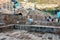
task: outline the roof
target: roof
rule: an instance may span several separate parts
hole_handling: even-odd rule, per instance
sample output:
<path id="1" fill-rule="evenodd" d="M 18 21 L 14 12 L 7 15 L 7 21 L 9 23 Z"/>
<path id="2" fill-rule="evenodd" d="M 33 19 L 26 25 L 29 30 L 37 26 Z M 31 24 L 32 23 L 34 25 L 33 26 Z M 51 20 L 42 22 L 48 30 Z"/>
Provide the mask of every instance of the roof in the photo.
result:
<path id="1" fill-rule="evenodd" d="M 0 4 L 2 4 L 10 1 L 8 0 L 0 0 Z"/>

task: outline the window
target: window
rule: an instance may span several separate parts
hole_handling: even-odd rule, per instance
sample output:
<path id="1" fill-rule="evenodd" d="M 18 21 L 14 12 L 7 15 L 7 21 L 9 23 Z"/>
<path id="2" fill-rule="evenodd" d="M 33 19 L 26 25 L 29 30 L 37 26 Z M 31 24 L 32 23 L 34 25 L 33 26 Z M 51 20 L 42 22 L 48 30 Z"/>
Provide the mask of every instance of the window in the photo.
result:
<path id="1" fill-rule="evenodd" d="M 48 37 L 49 40 L 52 40 L 52 37 Z"/>
<path id="2" fill-rule="evenodd" d="M 5 10 L 6 6 L 6 3 L 3 3 L 3 7 Z"/>

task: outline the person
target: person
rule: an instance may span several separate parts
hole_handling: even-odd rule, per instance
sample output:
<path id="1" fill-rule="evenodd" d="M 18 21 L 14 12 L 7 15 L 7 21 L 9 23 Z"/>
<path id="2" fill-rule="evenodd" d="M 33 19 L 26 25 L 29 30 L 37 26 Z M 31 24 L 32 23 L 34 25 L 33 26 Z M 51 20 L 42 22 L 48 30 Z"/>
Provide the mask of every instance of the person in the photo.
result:
<path id="1" fill-rule="evenodd" d="M 59 19 L 56 18 L 56 22 L 59 22 Z"/>
<path id="2" fill-rule="evenodd" d="M 31 24 L 33 22 L 33 18 L 29 16 L 28 15 L 26 24 Z"/>
<path id="3" fill-rule="evenodd" d="M 49 22 L 51 19 L 51 17 L 49 16 L 46 17 L 45 15 L 45 20 Z"/>
<path id="4" fill-rule="evenodd" d="M 53 23 L 54 19 L 53 17 L 51 21 L 52 21 Z"/>
<path id="5" fill-rule="evenodd" d="M 5 21 L 7 21 L 7 16 L 5 14 L 3 17 L 4 22 Z"/>

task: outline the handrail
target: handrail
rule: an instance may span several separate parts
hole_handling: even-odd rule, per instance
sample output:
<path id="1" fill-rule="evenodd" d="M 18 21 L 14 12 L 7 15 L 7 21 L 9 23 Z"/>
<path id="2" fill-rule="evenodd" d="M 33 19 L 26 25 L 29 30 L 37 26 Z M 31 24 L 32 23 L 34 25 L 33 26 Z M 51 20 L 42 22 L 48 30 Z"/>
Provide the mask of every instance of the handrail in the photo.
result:
<path id="1" fill-rule="evenodd" d="M 60 26 L 56 27 L 57 26 L 51 26 L 39 25 L 26 25 L 14 24 L 17 25 L 22 26 L 26 26 L 30 27 L 28 26 L 37 27 L 41 27 L 52 28 L 60 28 Z"/>
<path id="2" fill-rule="evenodd" d="M 0 26 L 0 28 L 12 26 L 15 24 L 11 24 L 9 25 Z"/>

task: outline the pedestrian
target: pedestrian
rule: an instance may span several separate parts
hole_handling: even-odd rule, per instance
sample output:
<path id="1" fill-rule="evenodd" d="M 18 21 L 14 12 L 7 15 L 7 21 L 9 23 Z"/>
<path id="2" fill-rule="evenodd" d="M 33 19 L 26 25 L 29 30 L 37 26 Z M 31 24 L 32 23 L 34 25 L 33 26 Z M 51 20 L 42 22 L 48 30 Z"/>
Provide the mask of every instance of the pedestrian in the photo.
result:
<path id="1" fill-rule="evenodd" d="M 26 24 L 31 24 L 33 21 L 33 17 L 32 19 L 29 15 L 27 18 L 27 20 Z"/>
<path id="2" fill-rule="evenodd" d="M 49 22 L 51 19 L 50 15 L 49 17 L 48 15 L 46 18 L 45 16 L 45 20 Z"/>

